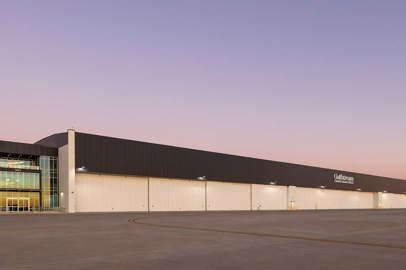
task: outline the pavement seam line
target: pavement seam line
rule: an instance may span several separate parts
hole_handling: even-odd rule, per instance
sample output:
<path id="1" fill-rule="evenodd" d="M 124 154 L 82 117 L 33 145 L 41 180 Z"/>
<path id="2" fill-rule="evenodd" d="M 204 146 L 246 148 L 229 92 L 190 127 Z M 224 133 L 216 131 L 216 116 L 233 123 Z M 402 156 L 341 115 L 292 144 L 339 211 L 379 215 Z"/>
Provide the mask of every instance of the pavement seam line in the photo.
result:
<path id="1" fill-rule="evenodd" d="M 338 240 L 321 238 L 317 238 L 302 236 L 295 236 L 279 234 L 260 233 L 252 232 L 248 232 L 231 230 L 213 229 L 209 228 L 193 227 L 182 226 L 178 225 L 158 224 L 151 223 L 140 221 L 139 222 L 140 218 L 132 218 L 128 219 L 129 224 L 130 223 L 149 226 L 154 227 L 168 228 L 189 230 L 194 231 L 202 231 L 222 233 L 235 234 L 244 235 L 259 236 L 285 239 L 300 240 L 317 242 L 337 244 L 342 244 L 359 246 L 363 246 L 394 249 L 406 250 L 406 246 L 400 246 L 385 244 L 361 242 L 342 240 Z"/>

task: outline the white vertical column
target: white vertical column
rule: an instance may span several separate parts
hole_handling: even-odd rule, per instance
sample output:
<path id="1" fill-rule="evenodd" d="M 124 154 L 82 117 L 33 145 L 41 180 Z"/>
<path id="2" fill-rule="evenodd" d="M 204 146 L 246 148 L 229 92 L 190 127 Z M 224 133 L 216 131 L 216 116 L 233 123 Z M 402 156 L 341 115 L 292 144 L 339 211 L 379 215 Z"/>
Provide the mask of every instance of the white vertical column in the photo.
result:
<path id="1" fill-rule="evenodd" d="M 150 193 L 150 177 L 148 177 L 147 180 L 147 212 L 150 212 L 150 196 L 151 198 Z"/>
<path id="2" fill-rule="evenodd" d="M 383 193 L 381 192 L 376 192 L 378 193 L 374 193 L 374 208 L 379 209 L 384 208 L 383 199 Z"/>
<path id="3" fill-rule="evenodd" d="M 74 213 L 76 210 L 76 198 L 75 187 L 76 177 L 75 156 L 75 130 L 71 129 L 68 129 L 68 161 L 67 159 L 68 165 L 67 193 L 66 195 L 68 196 L 67 200 L 68 206 L 67 204 L 66 211 L 69 213 Z"/>
<path id="4" fill-rule="evenodd" d="M 207 180 L 205 180 L 205 211 L 207 211 L 208 210 L 207 205 Z"/>
<path id="5" fill-rule="evenodd" d="M 69 129 L 68 132 L 68 178 L 67 193 L 66 195 L 68 196 L 67 200 L 68 204 L 66 210 L 70 213 L 74 213 L 76 209 L 76 202 L 75 183 L 76 177 L 75 156 L 75 132 L 73 129 Z"/>
<path id="6" fill-rule="evenodd" d="M 297 209 L 296 204 L 295 198 L 296 186 L 288 186 L 287 195 L 287 209 L 289 210 L 293 210 Z"/>
<path id="7" fill-rule="evenodd" d="M 70 213 L 75 212 L 75 148 L 75 130 L 68 130 L 67 133 L 68 140 L 66 145 L 61 146 L 58 150 L 59 176 L 59 207 L 65 211 Z"/>
<path id="8" fill-rule="evenodd" d="M 253 184 L 250 184 L 250 211 L 254 210 L 253 209 Z"/>

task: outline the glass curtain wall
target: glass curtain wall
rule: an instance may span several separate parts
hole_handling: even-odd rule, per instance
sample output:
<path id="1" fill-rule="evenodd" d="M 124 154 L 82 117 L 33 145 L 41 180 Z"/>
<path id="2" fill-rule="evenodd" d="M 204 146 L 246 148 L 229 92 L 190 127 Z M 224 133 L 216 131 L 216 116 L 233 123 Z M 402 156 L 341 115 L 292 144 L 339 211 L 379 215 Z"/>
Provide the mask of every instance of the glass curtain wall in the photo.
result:
<path id="1" fill-rule="evenodd" d="M 58 174 L 58 161 L 57 157 L 45 156 L 25 158 L 20 158 L 5 156 L 0 156 L 0 211 L 28 211 L 51 210 L 59 207 Z"/>
<path id="2" fill-rule="evenodd" d="M 39 202 L 40 200 L 40 196 L 39 192 L 27 192 L 5 191 L 0 191 L 0 211 L 36 211 L 40 210 L 40 206 Z"/>
<path id="3" fill-rule="evenodd" d="M 37 172 L 27 172 L 5 171 L 0 171 L 0 211 L 31 211 L 40 210 L 40 174 Z"/>
<path id="4" fill-rule="evenodd" d="M 42 206 L 43 210 L 48 210 L 53 208 L 57 208 L 59 204 L 58 201 L 59 196 L 58 187 L 58 161 L 56 157 L 45 156 L 41 156 L 39 162 L 40 163 L 41 175 L 42 189 L 41 187 L 42 197 Z"/>

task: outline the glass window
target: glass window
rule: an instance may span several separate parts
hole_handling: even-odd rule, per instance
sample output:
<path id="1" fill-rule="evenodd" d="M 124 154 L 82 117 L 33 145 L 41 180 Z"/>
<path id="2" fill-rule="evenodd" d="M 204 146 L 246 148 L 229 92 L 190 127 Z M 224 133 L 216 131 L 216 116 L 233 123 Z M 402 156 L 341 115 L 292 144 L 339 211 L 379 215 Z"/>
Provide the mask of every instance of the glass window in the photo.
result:
<path id="1" fill-rule="evenodd" d="M 39 189 L 39 173 L 24 172 L 4 171 L 0 171 L 0 188 L 5 189 Z"/>
<path id="2" fill-rule="evenodd" d="M 39 169 L 38 162 L 37 158 L 28 159 L 18 158 L 0 156 L 0 167 L 6 168 L 10 168 L 29 169 L 37 170 Z"/>

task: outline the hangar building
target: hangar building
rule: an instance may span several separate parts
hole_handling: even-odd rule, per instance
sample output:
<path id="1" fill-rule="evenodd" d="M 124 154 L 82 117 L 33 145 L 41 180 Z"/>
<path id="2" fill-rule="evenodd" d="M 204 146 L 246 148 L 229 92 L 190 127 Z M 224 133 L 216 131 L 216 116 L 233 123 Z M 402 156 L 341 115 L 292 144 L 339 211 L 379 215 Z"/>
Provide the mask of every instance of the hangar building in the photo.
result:
<path id="1" fill-rule="evenodd" d="M 32 144 L 0 141 L 0 211 L 40 211 L 59 210 L 68 212 L 163 211 L 270 210 L 406 208 L 406 181 L 339 170 L 321 168 L 210 152 L 82 133 L 70 129 L 66 132 L 52 135 Z"/>

